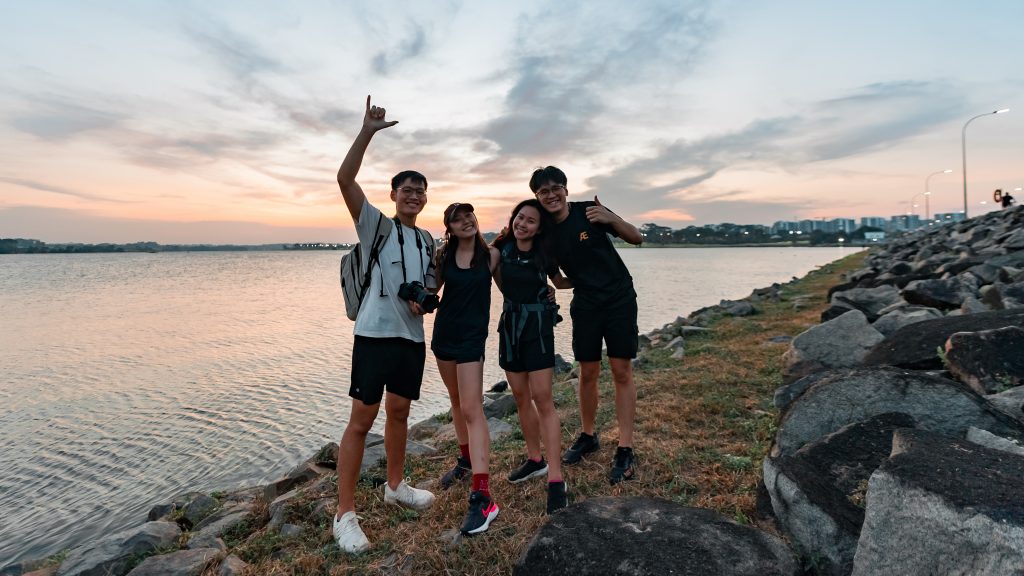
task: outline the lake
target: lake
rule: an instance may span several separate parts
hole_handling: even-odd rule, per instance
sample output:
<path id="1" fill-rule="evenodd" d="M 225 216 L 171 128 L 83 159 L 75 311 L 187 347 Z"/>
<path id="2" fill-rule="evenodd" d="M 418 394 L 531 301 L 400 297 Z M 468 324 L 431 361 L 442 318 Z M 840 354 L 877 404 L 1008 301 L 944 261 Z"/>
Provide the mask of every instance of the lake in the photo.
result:
<path id="1" fill-rule="evenodd" d="M 0 493 L 0 567 L 19 560 L 46 556 L 103 534 L 143 522 L 150 507 L 186 490 L 214 491 L 265 482 L 285 472 L 329 440 L 338 441 L 349 410 L 348 383 L 353 323 L 345 317 L 338 277 L 339 252 L 286 252 L 0 255 Z M 856 251 L 851 248 L 702 248 L 698 249 L 627 249 L 620 252 L 634 277 L 638 294 L 640 331 L 647 332 L 703 306 L 746 296 L 754 288 L 786 281 Z M 421 400 L 413 404 L 412 421 L 448 410 L 446 394 L 429 351 Z M 504 377 L 497 364 L 497 337 L 488 338 L 484 382 L 487 387 Z M 556 327 L 556 351 L 571 361 L 569 321 Z M 491 329 L 496 329 L 501 296 L 492 297 Z M 566 319 L 570 292 L 558 293 Z M 433 316 L 426 317 L 428 339 Z M 374 431 L 382 432 L 383 414 Z"/>

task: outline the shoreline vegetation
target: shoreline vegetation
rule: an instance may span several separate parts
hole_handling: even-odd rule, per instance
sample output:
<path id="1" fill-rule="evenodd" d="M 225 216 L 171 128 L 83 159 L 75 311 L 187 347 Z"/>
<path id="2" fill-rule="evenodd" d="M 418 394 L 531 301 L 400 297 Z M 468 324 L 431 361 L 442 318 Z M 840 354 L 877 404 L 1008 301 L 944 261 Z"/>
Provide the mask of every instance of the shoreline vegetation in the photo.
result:
<path id="1" fill-rule="evenodd" d="M 857 253 L 827 264 L 799 279 L 755 291 L 746 299 L 725 304 L 747 310 L 736 314 L 722 313 L 722 306 L 699 310 L 641 338 L 641 355 L 636 364 L 637 402 L 636 431 L 637 479 L 610 487 L 605 476 L 617 441 L 613 392 L 608 370 L 602 371 L 598 423 L 602 449 L 580 464 L 566 468 L 571 504 L 599 497 L 646 496 L 713 510 L 736 522 L 777 534 L 771 523 L 757 520 L 757 487 L 761 477 L 761 463 L 776 432 L 778 413 L 771 398 L 782 380 L 783 354 L 792 338 L 818 323 L 830 287 L 840 284 L 842 275 L 861 267 L 865 254 Z M 160 553 L 187 547 L 194 550 L 202 527 L 235 518 L 219 539 L 206 539 L 221 563 L 213 562 L 203 574 L 509 574 L 545 521 L 543 481 L 509 485 L 504 476 L 522 460 L 525 448 L 514 411 L 503 419 L 506 435 L 492 444 L 492 493 L 503 510 L 487 534 L 465 539 L 457 534 L 468 490 L 458 485 L 444 492 L 435 486 L 437 501 L 430 510 L 418 512 L 386 505 L 381 497 L 382 463 L 365 469 L 356 496 L 362 526 L 373 544 L 369 553 L 353 557 L 339 552 L 331 537 L 331 521 L 336 505 L 336 474 L 311 462 L 300 466 L 313 470 L 298 487 L 275 484 L 227 493 L 189 494 L 183 502 L 158 506 L 150 514 L 151 523 L 185 527 Z M 444 433 L 448 415 L 439 415 L 410 427 L 410 439 L 436 447 L 436 451 L 408 455 L 406 475 L 418 483 L 435 480 L 449 467 L 458 450 L 452 435 Z M 555 378 L 554 396 L 561 421 L 563 449 L 580 427 L 573 372 Z M 196 510 L 198 501 L 205 504 L 207 520 L 183 521 Z M 47 564 L 53 568 L 68 555 L 67 551 Z M 700 329 L 689 324 L 700 315 Z M 133 566 L 145 555 L 135 554 Z M 685 340 L 670 335 L 685 332 Z M 223 572 L 230 563 L 235 571 Z"/>
<path id="2" fill-rule="evenodd" d="M 351 250 L 354 244 L 317 242 L 303 243 L 277 243 L 253 245 L 218 244 L 162 244 L 154 242 L 139 242 L 122 244 L 104 243 L 96 244 L 74 243 L 58 243 L 50 244 L 37 240 L 16 238 L 12 239 L 0 239 L 0 254 L 75 254 L 108 253 L 217 252 L 277 251 L 320 251 Z M 613 238 L 613 245 L 619 249 L 686 248 L 741 248 L 760 247 L 773 248 L 796 247 L 863 247 L 868 245 L 861 241 L 815 241 L 809 237 L 799 240 L 775 240 L 758 242 L 723 240 L 718 241 L 711 239 L 704 242 L 663 243 L 647 242 L 640 246 L 634 246 Z M 484 235 L 488 242 L 492 239 Z M 494 233 L 488 233 L 492 238 Z"/>

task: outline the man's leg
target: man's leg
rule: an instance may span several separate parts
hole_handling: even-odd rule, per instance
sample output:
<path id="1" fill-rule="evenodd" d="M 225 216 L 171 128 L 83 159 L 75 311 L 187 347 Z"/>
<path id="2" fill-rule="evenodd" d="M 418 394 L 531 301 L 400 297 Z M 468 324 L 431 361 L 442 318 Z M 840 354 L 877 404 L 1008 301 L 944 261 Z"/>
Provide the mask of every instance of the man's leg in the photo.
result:
<path id="1" fill-rule="evenodd" d="M 636 388 L 633 376 L 632 363 L 630 359 L 622 358 L 609 358 L 609 362 L 615 387 L 616 416 L 619 429 L 619 447 L 632 447 L 636 401 Z"/>
<path id="2" fill-rule="evenodd" d="M 582 428 L 583 432 L 592 436 L 595 434 L 596 422 L 596 417 L 599 401 L 598 381 L 601 369 L 600 361 L 580 362 L 580 376 L 578 390 L 578 396 Z"/>
<path id="3" fill-rule="evenodd" d="M 337 518 L 354 509 L 354 495 L 360 472 L 366 437 L 372 426 L 378 413 L 380 404 L 366 405 L 361 400 L 353 398 L 349 421 L 342 436 L 337 464 L 338 484 L 338 503 Z"/>
<path id="4" fill-rule="evenodd" d="M 408 422 L 411 400 L 387 391 L 385 398 L 385 407 L 386 415 L 384 440 L 387 463 L 387 481 L 392 490 L 396 490 L 404 478 L 404 467 L 408 427 Z"/>

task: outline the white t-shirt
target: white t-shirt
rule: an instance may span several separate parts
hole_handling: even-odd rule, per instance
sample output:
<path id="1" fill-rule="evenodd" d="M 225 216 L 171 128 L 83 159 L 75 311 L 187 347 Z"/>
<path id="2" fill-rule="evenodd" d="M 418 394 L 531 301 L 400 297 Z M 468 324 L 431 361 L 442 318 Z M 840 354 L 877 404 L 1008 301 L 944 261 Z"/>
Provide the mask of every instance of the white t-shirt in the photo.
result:
<path id="1" fill-rule="evenodd" d="M 417 249 L 417 239 L 421 237 L 415 229 L 401 225 L 404 242 L 405 264 L 405 279 L 404 281 L 399 239 L 398 226 L 392 226 L 392 231 L 382 245 L 378 264 L 374 266 L 369 287 L 360 308 L 355 325 L 354 333 L 358 336 L 379 338 L 398 337 L 424 343 L 423 317 L 412 314 L 406 301 L 398 297 L 399 287 L 403 282 L 419 281 L 429 288 L 437 287 L 433 265 L 430 259 L 428 248 L 420 241 L 421 246 Z M 374 239 L 381 211 L 364 200 L 356 229 L 360 243 L 365 247 L 369 247 Z"/>

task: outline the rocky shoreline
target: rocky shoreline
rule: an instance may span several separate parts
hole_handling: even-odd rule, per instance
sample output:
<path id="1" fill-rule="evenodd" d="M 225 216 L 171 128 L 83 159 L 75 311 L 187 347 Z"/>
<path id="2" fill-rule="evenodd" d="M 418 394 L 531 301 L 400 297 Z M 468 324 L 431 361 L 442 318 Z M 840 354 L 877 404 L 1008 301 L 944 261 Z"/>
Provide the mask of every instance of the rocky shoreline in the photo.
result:
<path id="1" fill-rule="evenodd" d="M 535 537 L 515 568 L 519 574 L 606 573 L 612 559 L 634 574 L 658 574 L 670 568 L 724 574 L 1014 573 L 1024 562 L 1024 509 L 1013 498 L 1024 486 L 1024 410 L 1024 328 L 1024 207 L 898 237 L 868 256 L 866 265 L 833 289 L 820 323 L 793 338 L 779 336 L 776 343 L 788 344 L 781 386 L 773 399 L 780 413 L 775 441 L 764 461 L 759 507 L 783 537 L 734 522 L 714 512 L 652 498 L 589 498 L 553 516 Z M 255 573 L 223 542 L 239 532 L 266 529 L 290 538 L 309 528 L 288 521 L 301 494 L 331 494 L 337 446 L 331 443 L 282 478 L 264 486 L 216 494 L 188 493 L 151 509 L 146 523 L 71 550 L 60 558 L 18 564 L 0 571 L 0 575 L 154 575 Z M 780 302 L 782 285 L 775 284 L 738 301 L 724 301 L 641 336 L 641 353 L 634 364 L 643 369 L 651 351 L 668 352 L 675 361 L 685 362 L 687 339 L 711 329 L 720 318 L 756 315 L 762 302 Z M 431 455 L 454 435 L 442 415 L 410 428 L 409 455 Z M 514 400 L 498 386 L 486 394 L 485 407 L 494 441 L 515 431 L 504 419 L 515 412 Z M 383 455 L 382 437 L 369 438 L 362 471 L 372 471 Z M 310 517 L 330 513 L 336 503 L 330 495 L 308 503 Z M 564 362 L 555 378 L 567 385 L 576 374 Z M 794 310 L 815 305 L 809 300 L 790 296 Z M 619 525 L 612 540 L 601 527 Z M 398 560 L 390 573 L 408 573 Z M 593 537 L 564 538 L 582 532 Z"/>

